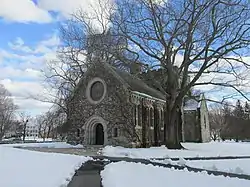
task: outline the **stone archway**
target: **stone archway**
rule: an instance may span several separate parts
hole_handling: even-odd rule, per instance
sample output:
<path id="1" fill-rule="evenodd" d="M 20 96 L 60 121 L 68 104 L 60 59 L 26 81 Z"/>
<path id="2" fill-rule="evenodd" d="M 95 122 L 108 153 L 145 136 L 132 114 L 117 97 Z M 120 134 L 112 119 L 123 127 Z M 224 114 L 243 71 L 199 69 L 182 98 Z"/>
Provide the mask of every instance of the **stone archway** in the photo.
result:
<path id="1" fill-rule="evenodd" d="M 89 118 L 89 119 L 85 124 L 83 127 L 84 131 L 84 144 L 87 145 L 106 145 L 108 141 L 107 138 L 107 121 L 106 121 L 102 118 L 98 116 L 93 116 Z"/>

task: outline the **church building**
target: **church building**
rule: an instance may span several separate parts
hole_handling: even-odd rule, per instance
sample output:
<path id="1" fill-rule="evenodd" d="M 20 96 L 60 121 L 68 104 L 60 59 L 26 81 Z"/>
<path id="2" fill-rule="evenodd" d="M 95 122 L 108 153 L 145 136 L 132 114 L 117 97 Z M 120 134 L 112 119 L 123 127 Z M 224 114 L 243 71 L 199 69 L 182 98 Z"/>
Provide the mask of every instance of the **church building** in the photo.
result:
<path id="1" fill-rule="evenodd" d="M 134 146 L 140 146 L 141 142 L 146 142 L 147 146 L 158 145 L 163 142 L 165 102 L 165 95 L 158 90 L 146 83 L 147 82 L 128 72 L 115 68 L 109 64 L 104 62 L 93 63 L 79 82 L 68 104 L 69 112 L 67 122 L 68 130 L 67 137 L 69 142 L 81 143 L 85 145 L 111 145 Z M 196 100 L 190 100 L 187 98 L 183 104 L 183 110 L 182 141 L 199 142 L 208 142 L 210 139 L 210 134 L 207 105 L 203 94 Z"/>

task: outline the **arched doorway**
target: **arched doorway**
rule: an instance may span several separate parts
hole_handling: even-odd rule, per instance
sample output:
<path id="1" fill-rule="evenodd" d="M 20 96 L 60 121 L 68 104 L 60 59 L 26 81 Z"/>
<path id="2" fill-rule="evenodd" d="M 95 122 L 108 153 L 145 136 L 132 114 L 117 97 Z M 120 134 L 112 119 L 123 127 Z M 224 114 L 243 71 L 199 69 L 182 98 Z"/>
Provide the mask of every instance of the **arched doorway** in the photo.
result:
<path id="1" fill-rule="evenodd" d="M 99 123 L 97 125 L 96 123 L 95 132 L 95 144 L 98 145 L 103 145 L 104 143 L 104 136 L 103 125 Z"/>
<path id="2" fill-rule="evenodd" d="M 108 122 L 99 116 L 91 116 L 86 122 L 84 126 L 83 127 L 83 131 L 84 139 L 83 143 L 86 145 L 107 145 L 108 142 L 107 127 Z"/>

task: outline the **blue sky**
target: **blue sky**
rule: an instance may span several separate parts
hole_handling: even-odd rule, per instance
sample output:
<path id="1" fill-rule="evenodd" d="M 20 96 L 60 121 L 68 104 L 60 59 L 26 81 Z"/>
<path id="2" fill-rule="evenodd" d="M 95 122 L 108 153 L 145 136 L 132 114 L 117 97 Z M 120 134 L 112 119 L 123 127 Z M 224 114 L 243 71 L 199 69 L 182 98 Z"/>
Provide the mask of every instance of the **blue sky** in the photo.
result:
<path id="1" fill-rule="evenodd" d="M 61 21 L 68 18 L 70 13 L 74 12 L 77 8 L 81 7 L 86 11 L 90 11 L 90 5 L 95 6 L 96 0 L 14 0 L 1 0 L 0 13 L 0 81 L 11 93 L 14 99 L 15 103 L 19 105 L 21 111 L 27 112 L 32 115 L 36 115 L 49 110 L 50 104 L 40 102 L 31 98 L 30 96 L 35 96 L 46 92 L 42 84 L 44 79 L 41 73 L 41 69 L 44 69 L 46 63 L 56 58 L 56 49 L 60 42 L 58 35 L 58 27 Z"/>
<path id="2" fill-rule="evenodd" d="M 36 115 L 49 110 L 50 104 L 40 102 L 31 98 L 31 96 L 37 96 L 41 93 L 45 95 L 47 91 L 43 88 L 44 78 L 41 73 L 41 69 L 44 69 L 46 63 L 56 58 L 56 50 L 60 42 L 58 35 L 58 27 L 61 21 L 69 18 L 69 15 L 81 7 L 85 12 L 92 12 L 90 6 L 97 7 L 98 0 L 16 0 L 1 0 L 0 13 L 0 81 L 11 93 L 14 99 L 15 103 L 19 105 L 20 111 L 24 111 L 32 115 Z M 223 92 L 219 91 L 210 92 L 214 89 L 214 86 L 207 86 L 202 89 L 209 94 L 210 93 L 210 97 L 215 99 L 222 96 L 222 93 L 227 94 L 232 93 L 228 89 L 224 89 Z M 211 79 L 211 75 L 204 77 L 204 79 Z M 248 85 L 249 85 L 249 82 L 244 82 Z"/>

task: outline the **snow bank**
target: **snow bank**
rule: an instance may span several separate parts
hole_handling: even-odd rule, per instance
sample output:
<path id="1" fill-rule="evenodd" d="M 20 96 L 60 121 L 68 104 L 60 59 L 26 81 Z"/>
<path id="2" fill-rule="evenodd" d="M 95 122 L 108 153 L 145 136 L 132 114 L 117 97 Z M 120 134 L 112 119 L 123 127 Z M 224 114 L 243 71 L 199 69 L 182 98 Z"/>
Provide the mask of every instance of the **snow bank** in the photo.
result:
<path id="1" fill-rule="evenodd" d="M 2 146 L 11 147 L 31 147 L 48 148 L 83 148 L 83 145 L 76 145 L 76 146 L 68 144 L 65 142 L 52 142 L 48 143 L 30 143 L 14 144 L 2 144 Z"/>
<path id="2" fill-rule="evenodd" d="M 186 161 L 186 165 L 197 168 L 202 168 L 210 170 L 218 171 L 222 171 L 232 173 L 241 174 L 245 174 L 250 175 L 250 167 L 249 162 L 250 164 L 250 159 L 236 159 L 232 160 L 208 160 L 190 161 Z"/>
<path id="3" fill-rule="evenodd" d="M 240 142 L 229 141 L 225 142 L 220 142 L 200 143 L 184 143 L 183 146 L 189 150 L 195 151 L 199 151 L 201 155 L 199 156 L 250 156 L 250 143 L 248 142 Z"/>
<path id="4" fill-rule="evenodd" d="M 148 158 L 159 157 L 163 158 L 168 157 L 167 153 L 169 153 L 169 150 L 165 147 L 160 147 L 142 148 L 126 148 L 118 146 L 116 147 L 111 146 L 107 146 L 102 149 L 102 154 L 106 156 L 121 157 L 140 158 Z"/>
<path id="5" fill-rule="evenodd" d="M 185 170 L 179 170 L 181 171 L 160 167 L 156 167 L 151 165 L 147 165 L 136 163 L 119 162 L 117 163 L 113 163 L 106 165 L 104 169 L 101 173 L 102 181 L 104 187 L 137 187 L 141 186 L 146 187 L 167 187 L 165 186 L 174 187 L 181 187 L 185 186 L 200 187 L 200 186 L 205 187 L 240 187 L 250 187 L 250 181 L 240 179 L 209 175 L 205 172 L 201 173 L 197 173 L 189 172 Z"/>
<path id="6" fill-rule="evenodd" d="M 73 155 L 69 155 L 53 153 L 46 153 L 30 151 L 3 146 L 1 144 L 0 149 L 0 186 L 3 187 L 60 187 L 66 187 L 68 183 L 71 179 L 77 169 L 85 162 L 92 158 L 86 157 Z"/>
<path id="7" fill-rule="evenodd" d="M 250 156 L 250 143 L 238 143 L 230 142 L 232 143 L 216 142 L 212 142 L 208 143 L 183 143 L 183 146 L 188 150 L 170 150 L 163 146 L 159 147 L 143 148 L 129 148 L 119 147 L 107 146 L 102 150 L 102 154 L 106 156 L 120 157 L 143 158 L 162 158 L 185 157 L 208 157 L 231 156 Z"/>

